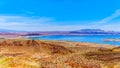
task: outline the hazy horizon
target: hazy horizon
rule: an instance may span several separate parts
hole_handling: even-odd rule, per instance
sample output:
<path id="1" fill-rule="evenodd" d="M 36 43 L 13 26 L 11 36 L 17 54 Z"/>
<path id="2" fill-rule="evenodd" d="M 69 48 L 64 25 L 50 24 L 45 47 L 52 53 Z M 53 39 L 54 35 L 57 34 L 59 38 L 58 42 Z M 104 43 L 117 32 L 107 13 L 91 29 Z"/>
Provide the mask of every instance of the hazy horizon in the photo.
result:
<path id="1" fill-rule="evenodd" d="M 18 1 L 14 0 L 3 0 L 5 1 L 0 1 L 0 29 L 4 29 L 22 31 L 68 31 L 84 29 L 99 29 L 113 31 L 120 31 L 120 1 L 118 0 L 111 1 L 109 0 L 96 0 L 98 1 L 92 0 L 84 0 L 86 1 L 78 0 L 62 0 L 58 1 L 52 0 L 43 0 L 45 1 L 39 0 L 34 0 L 36 1 L 28 0 L 22 0 Z"/>

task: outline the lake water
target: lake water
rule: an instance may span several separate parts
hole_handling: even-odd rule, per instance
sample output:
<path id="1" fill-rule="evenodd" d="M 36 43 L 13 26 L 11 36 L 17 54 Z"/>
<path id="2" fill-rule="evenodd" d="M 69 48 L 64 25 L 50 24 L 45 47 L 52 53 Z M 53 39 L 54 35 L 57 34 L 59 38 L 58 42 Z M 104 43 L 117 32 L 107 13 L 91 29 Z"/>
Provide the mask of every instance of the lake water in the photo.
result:
<path id="1" fill-rule="evenodd" d="M 120 42 L 105 42 L 104 39 L 109 38 L 119 38 L 120 40 L 120 35 L 94 35 L 90 36 L 92 35 L 88 36 L 73 36 L 59 35 L 53 35 L 51 36 L 41 36 L 29 37 L 30 39 L 37 40 L 56 40 L 69 41 L 82 42 L 88 42 L 93 43 L 106 44 L 116 45 L 119 46 L 120 44 Z"/>

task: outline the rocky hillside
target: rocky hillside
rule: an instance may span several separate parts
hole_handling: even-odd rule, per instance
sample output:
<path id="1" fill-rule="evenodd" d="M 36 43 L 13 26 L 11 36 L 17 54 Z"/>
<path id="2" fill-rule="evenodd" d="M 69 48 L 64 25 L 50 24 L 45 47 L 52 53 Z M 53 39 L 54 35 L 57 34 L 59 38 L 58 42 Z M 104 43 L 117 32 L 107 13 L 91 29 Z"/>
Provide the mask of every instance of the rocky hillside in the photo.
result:
<path id="1" fill-rule="evenodd" d="M 87 43 L 74 42 L 56 41 L 52 41 L 34 40 L 5 40 L 0 42 L 0 68 L 120 68 L 120 51 L 119 47 L 112 46 L 108 45 L 97 44 Z"/>
<path id="2" fill-rule="evenodd" d="M 20 53 L 37 53 L 35 52 L 40 53 L 54 54 L 52 53 L 57 54 L 65 54 L 72 53 L 72 51 L 62 46 L 53 44 L 51 43 L 47 43 L 37 40 L 21 40 L 23 41 L 19 40 L 15 41 L 16 40 L 8 40 L 10 41 L 7 40 L 5 41 L 0 42 L 0 48 L 1 48 L 0 52 L 3 53 L 11 53 L 15 52 Z"/>

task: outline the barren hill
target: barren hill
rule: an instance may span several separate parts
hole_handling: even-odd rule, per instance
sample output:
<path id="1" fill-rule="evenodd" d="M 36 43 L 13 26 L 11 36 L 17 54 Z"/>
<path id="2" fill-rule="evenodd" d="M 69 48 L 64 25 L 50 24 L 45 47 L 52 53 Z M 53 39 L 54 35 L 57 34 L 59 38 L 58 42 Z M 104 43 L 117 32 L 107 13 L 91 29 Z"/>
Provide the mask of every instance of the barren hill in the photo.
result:
<path id="1" fill-rule="evenodd" d="M 0 68 L 120 68 L 120 54 L 119 47 L 114 47 L 114 46 L 98 44 L 88 43 L 73 42 L 57 41 L 53 41 L 35 40 L 5 40 L 0 42 Z"/>
<path id="2" fill-rule="evenodd" d="M 72 53 L 72 51 L 62 46 L 57 45 L 49 43 L 47 43 L 37 40 L 21 40 L 23 41 L 19 40 L 15 41 L 16 40 L 8 40 L 10 41 L 7 40 L 5 41 L 0 42 L 0 46 L 1 50 L 0 48 L 0 53 L 28 53 L 26 54 L 33 53 L 40 53 L 53 54 L 51 53 L 58 54 L 65 54 Z"/>

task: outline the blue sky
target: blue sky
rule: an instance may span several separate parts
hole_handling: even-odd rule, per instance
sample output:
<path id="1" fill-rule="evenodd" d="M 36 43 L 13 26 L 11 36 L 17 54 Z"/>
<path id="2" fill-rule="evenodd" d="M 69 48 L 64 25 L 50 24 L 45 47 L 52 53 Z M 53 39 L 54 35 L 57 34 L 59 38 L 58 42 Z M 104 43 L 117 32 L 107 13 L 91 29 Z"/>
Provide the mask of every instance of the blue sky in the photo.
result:
<path id="1" fill-rule="evenodd" d="M 0 0 L 0 29 L 20 30 L 29 31 L 60 31 L 77 30 L 90 28 L 93 29 L 98 29 L 111 30 L 120 31 L 120 0 Z"/>

